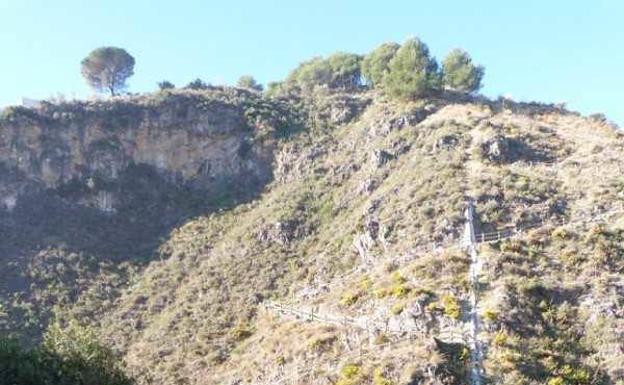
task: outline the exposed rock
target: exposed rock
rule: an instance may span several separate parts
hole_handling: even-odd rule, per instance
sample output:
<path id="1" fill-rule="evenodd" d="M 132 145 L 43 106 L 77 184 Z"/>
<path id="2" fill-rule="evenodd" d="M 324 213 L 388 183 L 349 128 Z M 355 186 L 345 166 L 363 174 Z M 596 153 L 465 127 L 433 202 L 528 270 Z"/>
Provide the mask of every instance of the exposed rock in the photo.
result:
<path id="1" fill-rule="evenodd" d="M 489 160 L 496 163 L 501 163 L 505 162 L 509 160 L 509 142 L 504 136 L 500 135 L 496 135 L 481 144 L 481 150 L 483 155 Z"/>
<path id="2" fill-rule="evenodd" d="M 261 242 L 265 243 L 270 242 L 274 242 L 282 245 L 286 245 L 293 241 L 293 240 L 302 238 L 308 234 L 309 230 L 297 220 L 292 219 L 290 220 L 284 220 L 276 222 L 272 225 L 261 229 L 257 235 L 257 239 Z"/>
<path id="3" fill-rule="evenodd" d="M 429 113 L 427 110 L 417 110 L 410 113 L 387 119 L 382 119 L 372 126 L 370 131 L 373 136 L 387 136 L 390 132 L 401 129 L 408 126 L 413 126 L 419 123 L 425 119 Z"/>
<path id="4" fill-rule="evenodd" d="M 154 104 L 142 99 L 123 99 L 112 102 L 89 102 L 67 105 L 49 105 L 22 115 L 16 113 L 9 118 L 0 121 L 0 163 L 5 169 L 28 176 L 29 181 L 41 184 L 43 188 L 57 188 L 72 181 L 85 181 L 95 177 L 107 181 L 114 181 L 130 164 L 143 164 L 151 166 L 166 178 L 181 181 L 208 192 L 220 190 L 225 180 L 235 181 L 241 186 L 269 181 L 271 174 L 272 148 L 259 145 L 250 145 L 252 136 L 246 114 L 241 106 L 215 97 L 182 94 L 171 96 Z M 94 190 L 91 198 L 82 201 L 108 212 L 112 211 L 116 199 L 113 192 L 101 194 Z M 7 186 L 8 179 L 0 180 L 0 189 L 20 190 Z"/>
<path id="5" fill-rule="evenodd" d="M 386 150 L 381 150 L 377 149 L 379 150 L 374 150 L 371 154 L 371 160 L 373 167 L 378 168 L 379 168 L 385 164 L 392 159 L 392 155 L 385 151 Z"/>
<path id="6" fill-rule="evenodd" d="M 304 176 L 307 170 L 311 169 L 315 164 L 315 160 L 317 159 L 326 153 L 326 149 L 318 145 L 311 147 L 303 147 L 297 144 L 286 146 L 276 155 L 275 179 L 284 182 L 296 180 Z"/>
<path id="7" fill-rule="evenodd" d="M 367 178 L 360 183 L 359 190 L 362 193 L 367 194 L 372 192 L 377 188 L 379 183 L 375 179 L 369 178 Z"/>
<path id="8" fill-rule="evenodd" d="M 458 138 L 454 135 L 444 135 L 436 141 L 434 147 L 434 151 L 447 150 L 454 148 L 458 143 L 459 142 Z"/>

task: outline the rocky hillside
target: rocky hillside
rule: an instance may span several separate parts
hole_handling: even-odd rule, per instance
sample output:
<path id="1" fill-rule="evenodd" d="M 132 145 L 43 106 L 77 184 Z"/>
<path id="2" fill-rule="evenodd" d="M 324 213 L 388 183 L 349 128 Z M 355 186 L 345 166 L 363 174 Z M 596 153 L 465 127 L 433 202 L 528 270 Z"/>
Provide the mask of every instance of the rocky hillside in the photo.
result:
<path id="1" fill-rule="evenodd" d="M 219 88 L 202 91 L 172 91 L 117 101 L 44 106 L 39 110 L 10 110 L 0 122 L 1 195 L 5 206 L 0 219 L 2 271 L 2 329 L 31 340 L 37 337 L 52 315 L 88 325 L 123 358 L 126 371 L 141 384 L 465 384 L 476 378 L 499 384 L 615 384 L 624 382 L 624 219 L 623 133 L 601 120 L 586 118 L 556 106 L 446 94 L 410 102 L 391 101 L 377 91 L 329 92 L 279 99 L 236 89 Z M 475 209 L 473 244 L 460 248 L 466 225 L 465 209 L 471 201 Z"/>
<path id="2" fill-rule="evenodd" d="M 189 91 L 115 100 L 110 102 L 84 102 L 60 104 L 45 104 L 39 109 L 12 108 L 6 111 L 0 122 L 0 214 L 0 258 L 7 262 L 0 265 L 2 307 L 9 316 L 0 320 L 0 324 L 11 330 L 26 331 L 35 338 L 45 326 L 51 306 L 75 301 L 85 289 L 95 289 L 92 280 L 102 280 L 103 295 L 127 280 L 127 274 L 152 259 L 164 236 L 192 217 L 226 208 L 255 197 L 272 178 L 273 154 L 277 138 L 296 128 L 296 123 L 286 124 L 291 117 L 280 103 L 263 99 L 256 93 L 239 90 L 215 88 L 201 93 Z"/>

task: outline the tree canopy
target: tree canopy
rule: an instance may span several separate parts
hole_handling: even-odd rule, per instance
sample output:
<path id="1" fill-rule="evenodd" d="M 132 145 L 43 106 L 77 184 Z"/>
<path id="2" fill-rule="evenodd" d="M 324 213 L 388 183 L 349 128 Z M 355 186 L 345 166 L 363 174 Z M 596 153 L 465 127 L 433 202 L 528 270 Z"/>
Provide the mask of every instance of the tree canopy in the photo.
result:
<path id="1" fill-rule="evenodd" d="M 390 43 L 385 43 L 381 45 L 367 55 L 365 57 L 362 62 L 362 74 L 369 84 L 374 87 L 382 84 L 383 78 L 388 71 L 389 63 L 399 49 L 400 45 L 391 41 Z"/>
<path id="2" fill-rule="evenodd" d="M 305 91 L 308 91 L 318 86 L 324 86 L 334 89 L 353 90 L 360 86 L 361 82 L 361 74 L 360 65 L 362 57 L 359 55 L 341 52 L 332 55 L 327 58 L 317 57 L 302 63 L 294 70 L 289 75 L 286 81 L 287 88 L 294 88 Z"/>
<path id="3" fill-rule="evenodd" d="M 361 66 L 362 56 L 350 53 L 339 52 L 330 56 L 327 60 L 327 64 L 330 70 L 330 88 L 351 89 L 357 89 L 361 84 Z"/>
<path id="4" fill-rule="evenodd" d="M 263 86 L 256 81 L 255 78 L 249 75 L 243 75 L 238 79 L 237 84 L 238 87 L 243 88 L 259 91 L 263 91 Z"/>
<path id="5" fill-rule="evenodd" d="M 445 58 L 443 62 L 444 84 L 447 88 L 463 92 L 471 93 L 477 91 L 481 86 L 481 82 L 484 75 L 484 68 L 473 63 L 469 54 L 461 49 L 453 49 Z"/>
<path id="6" fill-rule="evenodd" d="M 389 64 L 389 70 L 386 76 L 383 77 L 383 86 L 386 92 L 392 96 L 404 99 L 411 99 L 424 96 L 432 93 L 440 89 L 441 83 L 441 75 L 436 61 L 430 55 L 427 45 L 418 39 L 414 38 L 408 40 L 399 48 Z"/>
<path id="7" fill-rule="evenodd" d="M 196 79 L 188 83 L 185 88 L 195 90 L 203 90 L 208 89 L 209 85 L 199 78 Z"/>
<path id="8" fill-rule="evenodd" d="M 339 90 L 350 91 L 360 89 L 364 80 L 370 87 L 383 90 L 390 97 L 410 100 L 439 93 L 443 88 L 464 92 L 474 92 L 480 88 L 485 69 L 472 63 L 472 58 L 463 50 L 454 50 L 446 57 L 441 69 L 435 58 L 431 56 L 428 46 L 416 37 L 405 41 L 402 45 L 392 42 L 383 43 L 365 56 L 351 53 L 338 52 L 326 57 L 315 57 L 302 63 L 292 71 L 283 82 L 268 85 L 267 95 L 275 95 L 313 91 L 317 87 L 323 87 L 331 91 Z M 247 84 L 254 78 L 246 79 L 241 78 L 238 85 Z"/>
<path id="9" fill-rule="evenodd" d="M 135 59 L 124 49 L 116 47 L 101 47 L 94 50 L 85 58 L 81 61 L 81 73 L 89 85 L 98 92 L 110 92 L 111 96 L 115 96 L 122 90 L 126 88 L 126 82 L 128 78 L 134 74 Z"/>
<path id="10" fill-rule="evenodd" d="M 175 87 L 175 86 L 172 82 L 165 80 L 158 83 L 158 85 L 159 89 L 162 90 L 174 89 Z"/>

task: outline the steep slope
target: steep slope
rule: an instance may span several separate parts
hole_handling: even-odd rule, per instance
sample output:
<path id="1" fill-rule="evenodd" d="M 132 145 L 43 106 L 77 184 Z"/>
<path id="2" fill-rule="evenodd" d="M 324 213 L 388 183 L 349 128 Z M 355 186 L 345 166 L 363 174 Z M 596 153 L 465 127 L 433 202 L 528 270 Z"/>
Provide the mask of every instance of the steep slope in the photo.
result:
<path id="1" fill-rule="evenodd" d="M 73 303 L 86 289 L 99 299 L 91 310 L 102 311 L 127 279 L 153 257 L 163 235 L 191 217 L 227 207 L 255 196 L 272 177 L 271 167 L 275 138 L 285 133 L 281 119 L 289 119 L 278 103 L 270 102 L 255 93 L 240 90 L 215 88 L 204 92 L 173 92 L 102 102 L 81 102 L 56 105 L 46 103 L 39 109 L 14 108 L 6 110 L 0 122 L 0 232 L 2 239 L 0 246 L 0 273 L 4 278 L 0 284 L 0 305 L 8 317 L 0 319 L 0 328 L 26 334 L 34 340 L 45 326 L 52 306 Z"/>
<path id="2" fill-rule="evenodd" d="M 258 187 L 259 194 L 222 210 L 204 210 L 184 219 L 160 239 L 150 261 L 137 266 L 110 296 L 101 295 L 107 286 L 89 285 L 75 296 L 75 303 L 57 310 L 62 318 L 74 317 L 91 326 L 124 357 L 128 371 L 142 383 L 171 384 L 309 383 L 314 384 L 401 384 L 424 383 L 464 384 L 470 382 L 470 295 L 477 289 L 477 312 L 483 323 L 478 339 L 484 348 L 483 367 L 486 381 L 504 384 L 606 384 L 624 380 L 621 370 L 624 321 L 621 304 L 624 243 L 622 207 L 624 182 L 620 168 L 624 153 L 624 136 L 612 127 L 553 106 L 496 101 L 450 95 L 407 103 L 392 102 L 375 91 L 349 94 L 322 94 L 277 105 L 306 120 L 306 129 L 298 130 L 286 119 L 289 135 L 271 136 L 272 181 Z M 502 239 L 478 244 L 477 253 L 483 265 L 477 286 L 470 283 L 470 258 L 459 244 L 464 231 L 464 210 L 468 201 L 475 201 L 477 240 L 488 240 L 502 228 Z"/>

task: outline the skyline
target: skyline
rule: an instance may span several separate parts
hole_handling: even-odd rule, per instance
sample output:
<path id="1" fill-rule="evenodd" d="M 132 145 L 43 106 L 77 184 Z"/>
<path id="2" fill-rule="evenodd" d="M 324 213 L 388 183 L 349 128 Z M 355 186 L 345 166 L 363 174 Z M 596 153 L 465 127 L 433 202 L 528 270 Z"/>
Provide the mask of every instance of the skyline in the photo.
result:
<path id="1" fill-rule="evenodd" d="M 157 81 L 168 80 L 180 87 L 198 77 L 212 84 L 234 84 L 241 75 L 252 75 L 261 83 L 281 80 L 301 62 L 315 56 L 341 51 L 364 54 L 386 41 L 402 42 L 411 36 L 417 36 L 427 43 L 433 55 L 440 61 L 452 48 L 460 47 L 468 51 L 476 62 L 485 66 L 486 72 L 482 94 L 492 98 L 505 94 L 515 100 L 567 104 L 568 108 L 587 114 L 601 112 L 620 125 L 624 125 L 623 97 L 624 77 L 616 75 L 624 65 L 624 54 L 620 46 L 624 36 L 618 20 L 624 12 L 624 4 L 611 0 L 572 3 L 555 1 L 544 4 L 533 0 L 511 5 L 488 0 L 470 2 L 444 1 L 433 4 L 423 2 L 389 1 L 380 6 L 371 1 L 343 1 L 338 4 L 323 0 L 310 4 L 294 4 L 279 0 L 261 2 L 241 1 L 228 2 L 182 1 L 175 3 L 141 0 L 126 4 L 120 0 L 92 2 L 66 0 L 50 4 L 40 0 L 0 1 L 0 40 L 4 53 L 0 68 L 0 106 L 20 103 L 21 98 L 44 99 L 61 94 L 68 98 L 85 98 L 92 94 L 80 74 L 80 61 L 93 49 L 107 44 L 124 48 L 136 58 L 135 75 L 129 79 L 129 92 L 138 93 L 155 91 Z"/>

